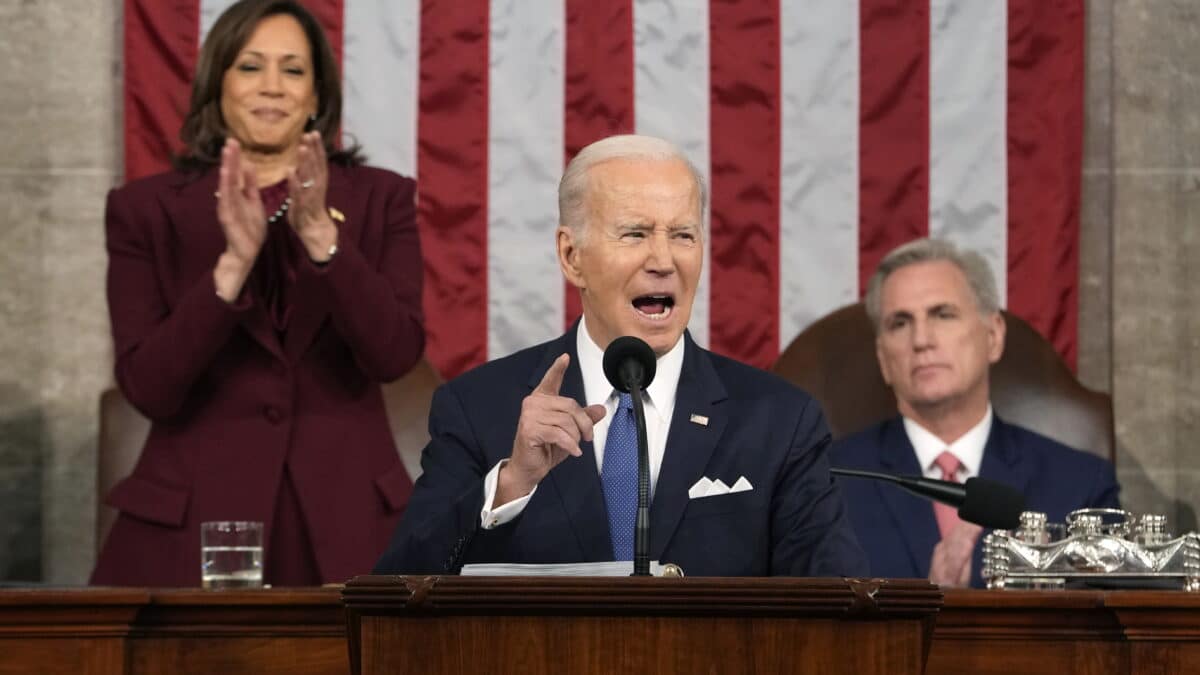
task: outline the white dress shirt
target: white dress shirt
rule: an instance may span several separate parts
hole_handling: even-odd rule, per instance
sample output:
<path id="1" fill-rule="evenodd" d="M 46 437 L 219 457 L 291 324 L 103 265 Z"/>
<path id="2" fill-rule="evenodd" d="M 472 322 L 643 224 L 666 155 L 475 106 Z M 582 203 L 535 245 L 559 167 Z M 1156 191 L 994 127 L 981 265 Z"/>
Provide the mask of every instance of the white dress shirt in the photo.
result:
<path id="1" fill-rule="evenodd" d="M 959 459 L 960 467 L 957 476 L 957 482 L 964 482 L 969 478 L 978 476 L 981 466 L 982 458 L 993 420 L 992 408 L 990 403 L 982 420 L 956 440 L 948 444 L 910 418 L 904 417 L 903 422 L 906 433 L 915 451 L 919 463 L 926 478 L 942 479 L 942 471 L 935 462 L 937 458 L 943 451 L 949 451 Z"/>
<path id="2" fill-rule="evenodd" d="M 661 467 L 674 407 L 678 383 L 682 368 L 685 342 L 681 336 L 674 347 L 656 360 L 656 376 L 643 395 L 649 455 L 651 494 L 653 495 Z M 603 404 L 607 415 L 593 426 L 593 447 L 598 475 L 603 464 L 604 450 L 610 421 L 619 404 L 619 395 L 608 381 L 603 371 L 603 352 L 587 331 L 585 319 L 581 317 L 577 332 L 576 350 L 583 381 L 586 405 Z M 494 466 L 485 477 L 484 488 L 485 498 L 480 521 L 484 529 L 491 529 L 509 522 L 521 513 L 536 490 L 536 486 L 529 494 L 493 509 L 500 468 L 506 463 L 507 459 Z M 568 457 L 562 461 L 580 461 L 580 458 Z"/>

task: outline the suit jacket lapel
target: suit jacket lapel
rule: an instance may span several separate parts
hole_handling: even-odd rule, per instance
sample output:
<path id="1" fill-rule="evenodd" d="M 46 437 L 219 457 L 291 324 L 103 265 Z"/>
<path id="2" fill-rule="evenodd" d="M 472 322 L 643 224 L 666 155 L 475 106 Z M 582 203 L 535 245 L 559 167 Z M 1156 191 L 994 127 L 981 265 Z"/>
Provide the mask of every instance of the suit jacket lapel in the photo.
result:
<path id="1" fill-rule="evenodd" d="M 613 560 L 613 555 L 607 513 L 592 442 L 582 442 L 582 456 L 566 458 L 548 474 L 548 481 L 557 492 L 572 529 L 586 560 Z M 565 374 L 560 395 L 574 399 L 582 406 L 586 406 L 586 398 L 576 350 L 576 333 L 579 325 L 577 321 L 575 326 L 560 338 L 548 345 L 538 366 L 531 374 L 527 384 L 531 392 L 538 385 L 554 360 L 566 351 L 572 360 Z"/>
<path id="2" fill-rule="evenodd" d="M 195 180 L 182 176 L 179 186 L 178 198 L 164 203 L 182 250 L 186 250 L 189 258 L 193 256 L 202 261 L 210 275 L 212 266 L 225 248 L 225 241 L 216 214 L 217 170 L 211 169 Z M 255 303 L 248 311 L 240 313 L 239 322 L 255 341 L 280 359 L 284 359 L 282 347 L 265 308 Z M 183 293 L 188 289 L 178 289 Z"/>
<path id="3" fill-rule="evenodd" d="M 994 416 L 992 425 L 984 451 L 980 471 L 981 477 L 1008 485 L 1022 493 L 1027 494 L 1026 488 L 1034 468 L 1020 448 L 1013 440 L 1009 428 L 998 416 Z M 983 536 L 981 535 L 973 551 L 972 568 L 972 586 L 982 586 L 982 544 Z"/>
<path id="4" fill-rule="evenodd" d="M 664 455 L 655 490 L 650 515 L 651 540 L 650 553 L 652 559 L 659 560 L 678 525 L 689 499 L 687 492 L 702 476 L 726 426 L 728 413 L 721 404 L 727 397 L 727 393 L 713 366 L 708 353 L 698 347 L 685 331 L 685 355 L 676 394 L 676 399 Z M 701 425 L 691 421 L 693 414 L 708 417 L 708 425 Z"/>
<path id="5" fill-rule="evenodd" d="M 331 300 L 327 285 L 319 277 L 320 273 L 312 269 L 306 253 L 302 249 L 297 264 L 301 271 L 297 274 L 296 285 L 290 296 L 301 300 L 293 304 L 291 318 L 285 335 L 284 350 L 291 361 L 297 361 L 312 342 L 321 326 L 330 313 Z M 365 213 L 348 211 L 351 205 L 349 198 L 352 187 L 343 171 L 332 165 L 329 171 L 329 181 L 326 205 L 346 214 L 345 222 L 335 223 L 339 228 L 339 244 L 348 246 L 357 239 Z M 362 202 L 366 200 L 356 200 L 355 205 Z"/>
<path id="6" fill-rule="evenodd" d="M 875 486 L 904 539 L 914 568 L 918 577 L 927 577 L 929 572 L 932 550 L 941 539 L 931 502 L 911 494 L 895 485 L 877 481 Z M 905 431 L 901 418 L 897 416 L 885 424 L 880 432 L 880 464 L 889 472 L 919 477 L 924 473 L 917 460 L 915 451 Z"/>
<path id="7" fill-rule="evenodd" d="M 984 452 L 979 476 L 1003 483 L 1025 494 L 1027 483 L 1031 478 L 1032 466 L 1025 458 L 1019 447 L 1011 441 L 1011 436 L 1008 432 L 1008 425 L 995 415 Z"/>

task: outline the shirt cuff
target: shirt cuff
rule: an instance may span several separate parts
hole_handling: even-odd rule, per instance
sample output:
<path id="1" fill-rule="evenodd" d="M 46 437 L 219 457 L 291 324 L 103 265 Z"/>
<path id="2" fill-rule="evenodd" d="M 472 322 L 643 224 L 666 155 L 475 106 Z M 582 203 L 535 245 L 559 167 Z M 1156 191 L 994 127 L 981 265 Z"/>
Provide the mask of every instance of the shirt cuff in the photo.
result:
<path id="1" fill-rule="evenodd" d="M 485 477 L 484 485 L 485 497 L 484 505 L 480 514 L 480 522 L 483 529 L 491 530 L 514 520 L 523 510 L 530 499 L 536 491 L 536 486 L 526 495 L 493 509 L 493 505 L 498 484 L 498 476 L 500 469 L 509 461 L 505 459 L 494 466 Z"/>

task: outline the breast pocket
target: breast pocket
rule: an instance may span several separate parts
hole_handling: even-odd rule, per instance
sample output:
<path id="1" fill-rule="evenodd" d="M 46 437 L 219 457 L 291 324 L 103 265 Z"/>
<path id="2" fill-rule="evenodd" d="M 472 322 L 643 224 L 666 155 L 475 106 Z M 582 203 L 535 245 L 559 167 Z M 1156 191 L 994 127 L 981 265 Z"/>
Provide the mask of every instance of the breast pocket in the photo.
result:
<path id="1" fill-rule="evenodd" d="M 759 495 L 752 490 L 690 499 L 684 513 L 684 519 L 702 518 L 731 513 L 745 512 L 759 507 Z"/>

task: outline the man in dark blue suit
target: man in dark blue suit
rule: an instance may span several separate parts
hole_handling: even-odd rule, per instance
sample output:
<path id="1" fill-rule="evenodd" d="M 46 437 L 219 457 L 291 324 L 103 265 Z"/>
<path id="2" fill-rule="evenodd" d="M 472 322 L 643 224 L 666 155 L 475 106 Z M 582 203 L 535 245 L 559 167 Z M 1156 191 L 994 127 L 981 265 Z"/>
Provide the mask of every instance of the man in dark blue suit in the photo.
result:
<path id="1" fill-rule="evenodd" d="M 869 282 L 865 306 L 876 330 L 876 350 L 883 377 L 894 390 L 901 415 L 836 442 L 831 452 L 833 465 L 958 481 L 977 475 L 1015 487 L 1026 496 L 1026 510 L 1044 512 L 1051 521 L 1062 522 L 1069 511 L 1087 507 L 1118 507 L 1118 488 L 1111 463 L 998 419 L 989 402 L 988 370 L 1004 351 L 1005 325 L 992 272 L 983 257 L 938 240 L 922 239 L 899 247 L 885 257 Z M 943 586 L 981 585 L 981 528 L 958 520 L 952 509 L 923 500 L 888 484 L 847 479 L 841 481 L 857 536 L 868 555 L 872 575 L 888 577 L 926 577 Z"/>
<path id="2" fill-rule="evenodd" d="M 618 395 L 602 373 L 602 352 L 617 336 L 632 335 L 647 341 L 657 356 L 657 374 L 645 394 L 652 485 L 650 558 L 679 565 L 688 575 L 757 575 L 854 576 L 866 573 L 865 559 L 852 533 L 838 487 L 830 480 L 826 451 L 830 437 L 817 403 L 782 379 L 699 348 L 685 330 L 700 277 L 704 249 L 706 197 L 703 182 L 691 164 L 669 143 L 649 137 L 617 136 L 589 145 L 568 165 L 559 188 L 558 258 L 565 278 L 580 290 L 584 317 L 562 337 L 480 367 L 444 385 L 435 394 L 430 415 L 431 440 L 422 457 L 423 471 L 389 548 L 375 569 L 382 573 L 454 573 L 464 564 L 485 562 L 560 563 L 631 559 L 636 457 L 627 395 Z"/>

